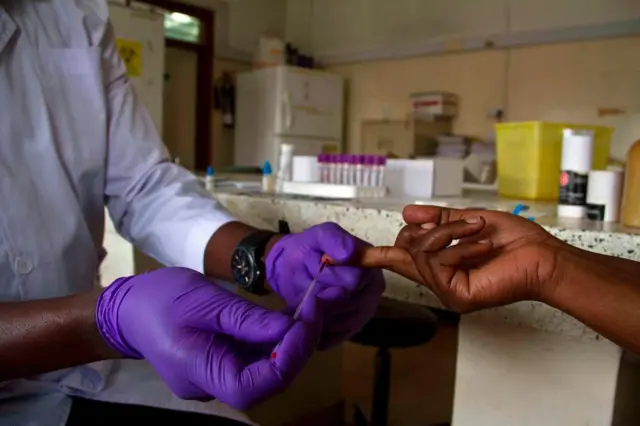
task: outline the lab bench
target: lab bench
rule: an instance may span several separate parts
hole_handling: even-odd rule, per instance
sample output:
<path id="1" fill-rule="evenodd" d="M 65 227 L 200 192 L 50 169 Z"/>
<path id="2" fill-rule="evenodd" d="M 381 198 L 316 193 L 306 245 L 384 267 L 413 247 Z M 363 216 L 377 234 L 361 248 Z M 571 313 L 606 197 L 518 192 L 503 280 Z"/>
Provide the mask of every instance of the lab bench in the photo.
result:
<path id="1" fill-rule="evenodd" d="M 627 396 L 632 397 L 640 385 L 640 370 L 636 361 L 617 346 L 573 318 L 542 303 L 528 301 L 463 315 L 459 323 L 453 423 L 457 426 L 534 425 L 570 425 L 587 424 L 598 426 L 640 424 L 640 420 L 624 408 L 638 405 L 623 403 Z M 376 245 L 391 245 L 403 224 L 401 210 L 407 204 L 425 201 L 384 199 L 363 201 L 347 200 L 312 200 L 303 198 L 217 189 L 214 194 L 237 218 L 256 227 L 277 229 L 279 220 L 286 220 L 294 233 L 324 221 L 333 221 L 359 237 Z M 640 260 L 640 230 L 625 228 L 615 224 L 601 224 L 585 221 L 559 220 L 554 217 L 555 207 L 554 203 L 528 203 L 526 216 L 532 216 L 553 235 L 576 246 L 604 254 Z M 445 308 L 429 290 L 393 273 L 385 272 L 387 282 L 386 297 L 438 308 Z M 518 201 L 503 199 L 491 194 L 468 192 L 462 198 L 433 200 L 433 204 L 459 208 L 473 207 L 511 211 Z M 627 372 L 625 380 L 619 380 L 619 371 Z"/>

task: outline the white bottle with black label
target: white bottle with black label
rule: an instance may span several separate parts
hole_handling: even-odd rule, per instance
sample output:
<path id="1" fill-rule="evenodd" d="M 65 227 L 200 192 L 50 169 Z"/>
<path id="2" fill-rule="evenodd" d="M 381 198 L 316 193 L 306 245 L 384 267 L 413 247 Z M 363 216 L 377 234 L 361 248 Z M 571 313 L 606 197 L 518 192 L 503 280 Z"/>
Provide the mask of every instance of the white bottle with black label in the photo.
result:
<path id="1" fill-rule="evenodd" d="M 593 131 L 585 130 L 563 129 L 563 133 L 559 199 L 557 212 L 559 217 L 574 218 L 582 218 L 586 217 L 586 202 L 588 183 L 588 175 L 592 166 L 594 139 L 594 135 Z"/>

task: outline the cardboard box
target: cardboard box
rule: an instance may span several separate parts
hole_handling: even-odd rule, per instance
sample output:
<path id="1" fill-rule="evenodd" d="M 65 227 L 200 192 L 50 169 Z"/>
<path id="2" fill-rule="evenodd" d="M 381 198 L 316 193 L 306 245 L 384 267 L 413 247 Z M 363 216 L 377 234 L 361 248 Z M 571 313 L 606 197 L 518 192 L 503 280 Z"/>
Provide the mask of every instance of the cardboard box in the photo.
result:
<path id="1" fill-rule="evenodd" d="M 361 152 L 365 154 L 388 155 L 406 158 L 413 156 L 427 156 L 434 155 L 437 147 L 436 135 L 452 133 L 452 123 L 448 118 L 432 120 L 415 120 L 411 119 L 401 120 L 367 120 L 362 122 L 361 129 Z"/>
<path id="2" fill-rule="evenodd" d="M 461 196 L 464 171 L 463 160 L 458 158 L 434 157 L 435 158 L 412 159 L 388 159 L 385 169 L 385 183 L 388 188 L 390 196 L 394 198 L 407 198 L 428 199 L 436 197 L 451 197 Z"/>
<path id="3" fill-rule="evenodd" d="M 276 66 L 285 65 L 285 44 L 283 40 L 278 37 L 266 35 L 264 35 L 259 38 L 254 55 L 254 68 L 257 69 Z"/>
<path id="4" fill-rule="evenodd" d="M 445 92 L 421 92 L 419 93 L 415 93 L 410 96 L 412 105 L 413 117 L 418 118 L 424 117 L 426 118 L 443 116 L 446 117 L 456 117 L 458 110 L 458 98 L 456 94 Z"/>

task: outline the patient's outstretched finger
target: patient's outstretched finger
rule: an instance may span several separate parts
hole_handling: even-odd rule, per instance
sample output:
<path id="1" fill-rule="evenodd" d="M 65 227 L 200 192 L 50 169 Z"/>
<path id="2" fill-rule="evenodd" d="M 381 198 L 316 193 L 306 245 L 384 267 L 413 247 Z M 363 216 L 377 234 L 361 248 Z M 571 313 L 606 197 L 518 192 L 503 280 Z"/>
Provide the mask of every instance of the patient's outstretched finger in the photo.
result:
<path id="1" fill-rule="evenodd" d="M 482 231 L 486 224 L 484 218 L 480 217 L 475 217 L 443 224 L 432 229 L 425 234 L 415 239 L 409 249 L 412 255 L 412 257 L 421 253 L 433 253 L 445 249 L 454 241 L 477 234 Z"/>
<path id="2" fill-rule="evenodd" d="M 439 264 L 443 266 L 458 266 L 464 259 L 470 259 L 482 256 L 492 250 L 492 242 L 487 240 L 485 241 L 466 243 L 462 243 L 445 249 L 438 253 L 437 258 Z"/>
<path id="3" fill-rule="evenodd" d="M 399 247 L 407 250 L 414 245 L 415 240 L 422 237 L 428 233 L 436 224 L 430 224 L 431 226 L 427 228 L 420 225 L 415 224 L 411 224 L 403 227 L 399 232 L 394 243 L 394 247 Z"/>

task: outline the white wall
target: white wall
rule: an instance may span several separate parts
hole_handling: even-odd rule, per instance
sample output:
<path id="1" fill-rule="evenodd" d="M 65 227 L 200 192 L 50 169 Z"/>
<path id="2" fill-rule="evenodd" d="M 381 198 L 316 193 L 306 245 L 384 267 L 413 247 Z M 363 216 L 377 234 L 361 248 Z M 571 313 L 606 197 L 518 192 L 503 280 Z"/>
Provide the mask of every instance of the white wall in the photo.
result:
<path id="1" fill-rule="evenodd" d="M 285 24 L 287 9 L 287 0 L 178 0 L 183 3 L 208 9 L 215 11 L 215 56 L 245 62 L 250 62 L 252 58 L 255 44 L 259 36 L 263 33 L 267 33 L 283 37 L 285 33 Z M 108 0 L 109 3 L 118 4 L 125 4 L 127 0 Z M 141 3 L 134 0 L 134 4 Z"/>
<path id="2" fill-rule="evenodd" d="M 612 157 L 624 160 L 628 146 L 640 136 L 640 56 L 631 52 L 640 51 L 640 0 L 301 0 L 288 0 L 286 7 L 286 34 L 288 39 L 304 45 L 322 64 L 349 79 L 346 144 L 350 151 L 358 152 L 360 148 L 360 128 L 362 120 L 382 118 L 403 118 L 410 110 L 409 95 L 414 91 L 445 90 L 457 93 L 463 101 L 454 128 L 456 132 L 482 137 L 488 136 L 493 131 L 493 122 L 486 113 L 493 108 L 506 108 L 507 119 L 515 121 L 544 120 L 608 125 L 615 128 L 612 144 Z M 601 117 L 598 112 L 603 109 L 618 109 L 624 111 L 616 116 Z M 487 41 L 491 41 L 496 48 L 486 48 Z"/>
<path id="3" fill-rule="evenodd" d="M 285 32 L 286 6 L 287 0 L 181 0 L 186 3 L 214 10 L 216 14 L 215 23 L 215 56 L 223 58 L 244 61 L 251 61 L 256 41 L 261 34 L 266 33 L 283 36 Z"/>
<path id="4" fill-rule="evenodd" d="M 314 0 L 291 0 L 286 1 L 285 34 L 286 40 L 305 52 L 311 52 L 313 48 L 312 41 L 312 34 L 311 27 L 313 20 L 313 8 Z"/>
<path id="5" fill-rule="evenodd" d="M 482 47 L 489 39 L 498 47 L 528 44 L 533 40 L 546 41 L 554 40 L 567 41 L 593 36 L 640 34 L 640 1 L 632 0 L 392 0 L 288 0 L 287 9 L 286 35 L 293 40 L 303 40 L 315 56 L 327 63 L 355 62 L 366 59 L 387 59 L 393 57 L 412 56 L 445 51 L 456 51 Z"/>

